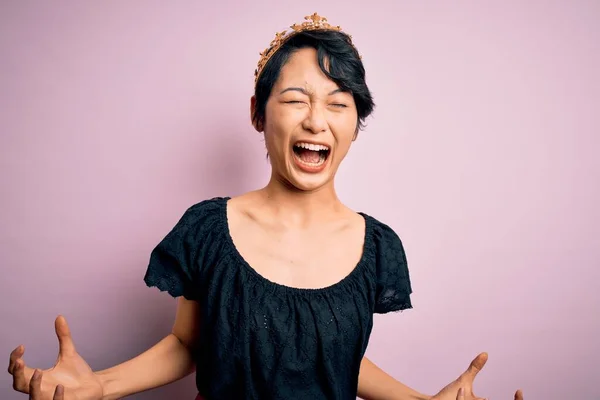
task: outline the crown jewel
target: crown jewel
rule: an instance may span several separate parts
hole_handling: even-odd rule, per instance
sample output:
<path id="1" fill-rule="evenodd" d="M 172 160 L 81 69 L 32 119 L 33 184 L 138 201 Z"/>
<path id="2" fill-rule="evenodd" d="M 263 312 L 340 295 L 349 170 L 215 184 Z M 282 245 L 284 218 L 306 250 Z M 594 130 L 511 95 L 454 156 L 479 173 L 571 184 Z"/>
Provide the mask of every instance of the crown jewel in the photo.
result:
<path id="1" fill-rule="evenodd" d="M 326 30 L 341 31 L 340 26 L 334 26 L 329 24 L 326 18 L 319 15 L 316 12 L 311 15 L 304 17 L 305 21 L 299 24 L 293 24 L 287 29 L 277 33 L 267 49 L 260 53 L 260 58 L 254 74 L 255 76 L 255 85 L 269 59 L 275 54 L 284 43 L 297 33 L 305 31 L 322 30 Z M 351 38 L 348 34 L 348 38 L 351 39 Z"/>

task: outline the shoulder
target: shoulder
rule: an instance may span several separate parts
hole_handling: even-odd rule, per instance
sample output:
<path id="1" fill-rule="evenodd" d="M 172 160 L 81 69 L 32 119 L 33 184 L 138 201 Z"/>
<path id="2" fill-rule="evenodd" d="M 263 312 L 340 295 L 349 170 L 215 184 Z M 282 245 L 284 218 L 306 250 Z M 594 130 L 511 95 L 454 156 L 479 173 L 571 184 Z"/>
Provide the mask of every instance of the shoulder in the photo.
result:
<path id="1" fill-rule="evenodd" d="M 219 214 L 220 210 L 221 210 L 226 206 L 227 202 L 230 198 L 228 197 L 215 197 L 203 200 L 192 205 L 188 207 L 184 215 L 205 215 L 212 216 Z"/>
<path id="2" fill-rule="evenodd" d="M 373 217 L 363 214 L 367 221 L 370 231 L 371 244 L 373 249 L 375 262 L 379 273 L 385 273 L 391 271 L 399 272 L 407 269 L 407 258 L 403 241 L 398 233 L 391 226 L 384 222 Z"/>
<path id="3" fill-rule="evenodd" d="M 364 216 L 368 226 L 371 231 L 371 234 L 377 246 L 377 251 L 396 251 L 403 252 L 403 244 L 399 234 L 388 224 L 374 217 L 364 213 L 360 213 Z"/>
<path id="4" fill-rule="evenodd" d="M 404 248 L 402 241 L 396 231 L 387 224 L 370 216 L 365 216 L 371 226 L 372 232 L 372 241 L 375 251 L 375 264 L 377 280 L 377 296 L 375 310 L 376 313 L 386 313 L 392 311 L 398 311 L 412 307 L 410 296 L 412 289 L 406 254 Z"/>
<path id="5" fill-rule="evenodd" d="M 227 204 L 228 197 L 217 197 L 203 200 L 188 207 L 176 223 L 158 244 L 152 252 L 152 258 L 176 260 L 179 264 L 188 263 L 200 257 L 205 258 L 208 253 L 214 256 L 219 255 L 226 242 L 226 219 L 225 208 Z"/>
<path id="6" fill-rule="evenodd" d="M 229 198 L 227 197 L 216 197 L 204 200 L 203 200 L 188 207 L 179 220 L 176 227 L 180 230 L 211 229 L 222 223 L 225 216 L 224 212 Z"/>
<path id="7" fill-rule="evenodd" d="M 224 215 L 222 211 L 226 204 L 228 198 L 214 198 L 199 202 L 191 206 L 185 211 L 176 224 L 156 246 L 151 253 L 148 268 L 144 280 L 148 286 L 156 286 L 162 291 L 168 291 L 173 297 L 183 296 L 191 300 L 197 299 L 199 294 L 197 285 L 203 273 L 208 267 L 213 266 L 223 253 L 225 245 L 223 223 Z"/>
<path id="8" fill-rule="evenodd" d="M 160 245 L 164 247 L 176 245 L 195 248 L 202 243 L 207 244 L 212 241 L 222 239 L 226 225 L 226 213 L 227 197 L 216 197 L 209 199 L 203 200 L 190 206 L 182 213 L 177 221 L 164 238 Z"/>

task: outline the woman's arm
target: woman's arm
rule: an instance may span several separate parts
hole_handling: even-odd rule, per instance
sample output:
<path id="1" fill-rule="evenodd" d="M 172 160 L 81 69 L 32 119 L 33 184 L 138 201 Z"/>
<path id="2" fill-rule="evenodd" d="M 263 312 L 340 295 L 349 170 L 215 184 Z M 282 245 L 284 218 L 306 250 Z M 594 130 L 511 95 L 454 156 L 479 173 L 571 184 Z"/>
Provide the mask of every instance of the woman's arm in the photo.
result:
<path id="1" fill-rule="evenodd" d="M 195 366 L 191 352 L 196 343 L 200 324 L 199 317 L 199 303 L 181 297 L 178 301 L 176 319 L 171 333 L 147 351 L 128 361 L 97 373 L 103 383 L 104 393 L 103 400 L 109 400 L 118 399 L 130 395 L 168 384 L 178 380 L 194 372 Z"/>
<path id="2" fill-rule="evenodd" d="M 431 396 L 424 395 L 399 382 L 383 371 L 367 358 L 363 357 L 360 368 L 358 388 L 358 397 L 365 400 L 429 400 Z"/>

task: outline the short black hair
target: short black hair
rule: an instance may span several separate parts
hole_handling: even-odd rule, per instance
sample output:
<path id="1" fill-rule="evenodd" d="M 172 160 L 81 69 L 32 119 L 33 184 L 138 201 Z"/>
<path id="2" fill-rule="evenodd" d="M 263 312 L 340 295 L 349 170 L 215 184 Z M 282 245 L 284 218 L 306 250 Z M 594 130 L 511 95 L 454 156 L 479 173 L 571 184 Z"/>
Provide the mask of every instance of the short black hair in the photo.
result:
<path id="1" fill-rule="evenodd" d="M 251 120 L 258 126 L 264 125 L 266 110 L 266 104 L 271 94 L 272 89 L 280 74 L 282 68 L 297 50 L 310 47 L 316 49 L 319 65 L 324 74 L 338 85 L 341 90 L 346 91 L 352 94 L 356 105 L 358 115 L 357 130 L 362 129 L 366 118 L 372 113 L 375 106 L 372 96 L 365 79 L 365 70 L 359 54 L 351 42 L 350 36 L 342 32 L 329 30 L 316 30 L 297 33 L 279 48 L 266 64 L 256 84 L 255 91 L 256 106 Z"/>

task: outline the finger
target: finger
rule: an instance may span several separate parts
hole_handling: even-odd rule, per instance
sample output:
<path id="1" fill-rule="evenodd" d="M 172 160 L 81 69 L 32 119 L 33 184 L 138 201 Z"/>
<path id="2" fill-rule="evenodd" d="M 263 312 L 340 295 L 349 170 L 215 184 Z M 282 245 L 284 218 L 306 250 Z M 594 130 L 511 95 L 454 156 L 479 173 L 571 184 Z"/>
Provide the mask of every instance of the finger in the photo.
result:
<path id="1" fill-rule="evenodd" d="M 62 316 L 58 316 L 55 321 L 55 328 L 56 334 L 58 338 L 59 344 L 59 356 L 64 356 L 73 355 L 76 351 L 66 319 Z"/>
<path id="2" fill-rule="evenodd" d="M 463 388 L 461 387 L 458 392 L 456 400 L 465 400 L 465 392 Z"/>
<path id="3" fill-rule="evenodd" d="M 15 363 L 15 366 L 13 372 L 13 389 L 25 393 L 29 393 L 29 383 L 31 380 L 34 372 L 33 369 L 26 367 L 24 362 L 22 359 L 18 359 Z"/>
<path id="4" fill-rule="evenodd" d="M 11 375 L 12 374 L 15 367 L 16 363 L 17 360 L 23 357 L 25 349 L 23 345 L 20 345 L 16 348 L 10 353 L 8 371 Z"/>
<path id="5" fill-rule="evenodd" d="M 523 394 L 521 390 L 517 390 L 516 394 L 515 392 L 514 400 L 523 400 Z"/>
<path id="6" fill-rule="evenodd" d="M 481 370 L 485 365 L 488 359 L 488 354 L 484 352 L 485 353 L 480 353 L 471 363 L 466 371 L 465 370 L 465 375 L 467 375 L 473 379 L 475 378 L 475 377 Z"/>
<path id="7" fill-rule="evenodd" d="M 62 385 L 58 385 L 55 390 L 53 398 L 53 400 L 64 400 L 64 388 Z"/>
<path id="8" fill-rule="evenodd" d="M 40 370 L 36 369 L 29 384 L 29 399 L 32 400 L 40 400 L 42 395 L 41 390 L 41 386 L 42 374 Z"/>

